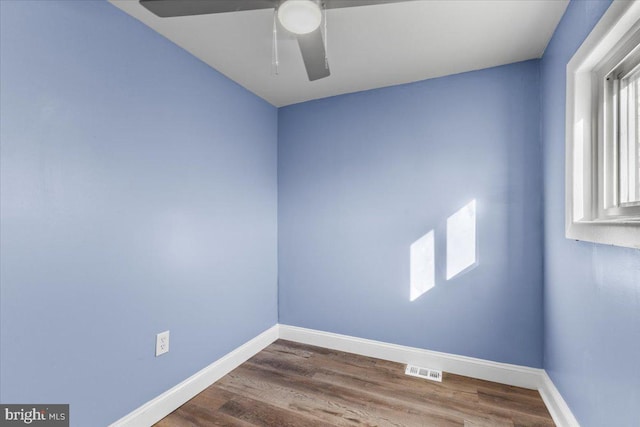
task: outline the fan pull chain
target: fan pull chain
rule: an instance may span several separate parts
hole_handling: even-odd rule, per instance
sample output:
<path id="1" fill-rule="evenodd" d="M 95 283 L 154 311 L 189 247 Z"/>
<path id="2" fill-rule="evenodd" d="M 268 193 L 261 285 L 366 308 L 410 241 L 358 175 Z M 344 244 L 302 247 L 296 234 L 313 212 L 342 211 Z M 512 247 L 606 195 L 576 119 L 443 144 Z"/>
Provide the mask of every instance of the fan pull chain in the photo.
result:
<path id="1" fill-rule="evenodd" d="M 324 32 L 324 37 L 325 65 L 325 69 L 328 69 L 329 65 L 328 64 L 328 48 L 327 41 L 328 37 L 327 32 L 327 14 L 326 3 L 323 8 Z"/>
<path id="2" fill-rule="evenodd" d="M 279 61 L 278 56 L 277 33 L 277 9 L 278 8 L 274 9 L 273 28 L 273 34 L 272 57 L 272 71 L 275 75 L 279 75 Z"/>

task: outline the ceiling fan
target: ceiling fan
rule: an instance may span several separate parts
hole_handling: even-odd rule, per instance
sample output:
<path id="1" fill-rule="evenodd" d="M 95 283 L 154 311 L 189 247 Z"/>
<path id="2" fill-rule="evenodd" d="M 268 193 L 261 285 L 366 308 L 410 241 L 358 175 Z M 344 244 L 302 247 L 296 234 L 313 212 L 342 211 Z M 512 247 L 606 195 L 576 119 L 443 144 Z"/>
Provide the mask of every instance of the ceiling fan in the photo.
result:
<path id="1" fill-rule="evenodd" d="M 172 17 L 209 14 L 265 9 L 275 9 L 280 24 L 297 38 L 298 43 L 310 82 L 330 76 L 322 32 L 320 28 L 323 17 L 322 10 L 403 2 L 412 0 L 140 0 L 140 4 L 159 17 Z"/>

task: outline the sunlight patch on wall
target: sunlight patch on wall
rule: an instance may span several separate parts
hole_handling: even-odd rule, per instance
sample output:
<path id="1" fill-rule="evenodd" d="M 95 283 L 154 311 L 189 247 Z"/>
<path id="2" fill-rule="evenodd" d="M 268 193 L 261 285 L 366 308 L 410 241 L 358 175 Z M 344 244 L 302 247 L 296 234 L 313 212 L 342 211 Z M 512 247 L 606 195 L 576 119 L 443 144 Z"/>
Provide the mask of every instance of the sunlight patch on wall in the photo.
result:
<path id="1" fill-rule="evenodd" d="M 435 286 L 435 261 L 434 238 L 434 231 L 432 230 L 414 242 L 410 247 L 410 301 L 413 301 Z"/>
<path id="2" fill-rule="evenodd" d="M 476 263 L 477 259 L 476 242 L 476 200 L 474 199 L 447 219 L 447 246 L 446 251 L 447 269 L 447 280 L 451 279 Z"/>

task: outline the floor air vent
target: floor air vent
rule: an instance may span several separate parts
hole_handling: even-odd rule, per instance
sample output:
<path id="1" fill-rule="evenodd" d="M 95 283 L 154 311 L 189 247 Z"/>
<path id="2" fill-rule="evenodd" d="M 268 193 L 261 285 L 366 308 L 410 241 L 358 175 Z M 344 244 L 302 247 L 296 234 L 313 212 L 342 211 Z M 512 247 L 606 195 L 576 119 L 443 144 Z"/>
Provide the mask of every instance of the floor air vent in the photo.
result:
<path id="1" fill-rule="evenodd" d="M 406 375 L 413 376 L 433 381 L 442 382 L 442 371 L 420 367 L 412 365 L 407 365 L 405 372 Z"/>

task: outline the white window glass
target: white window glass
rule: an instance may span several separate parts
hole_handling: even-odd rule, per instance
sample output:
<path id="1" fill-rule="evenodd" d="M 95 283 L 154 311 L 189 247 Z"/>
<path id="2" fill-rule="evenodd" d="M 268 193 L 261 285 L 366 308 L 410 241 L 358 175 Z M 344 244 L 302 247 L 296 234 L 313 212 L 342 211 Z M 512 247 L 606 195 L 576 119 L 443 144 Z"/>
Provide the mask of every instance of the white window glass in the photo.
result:
<path id="1" fill-rule="evenodd" d="M 640 67 L 636 67 L 630 74 L 620 80 L 620 111 L 619 168 L 620 204 L 625 207 L 640 204 L 640 95 Z"/>

